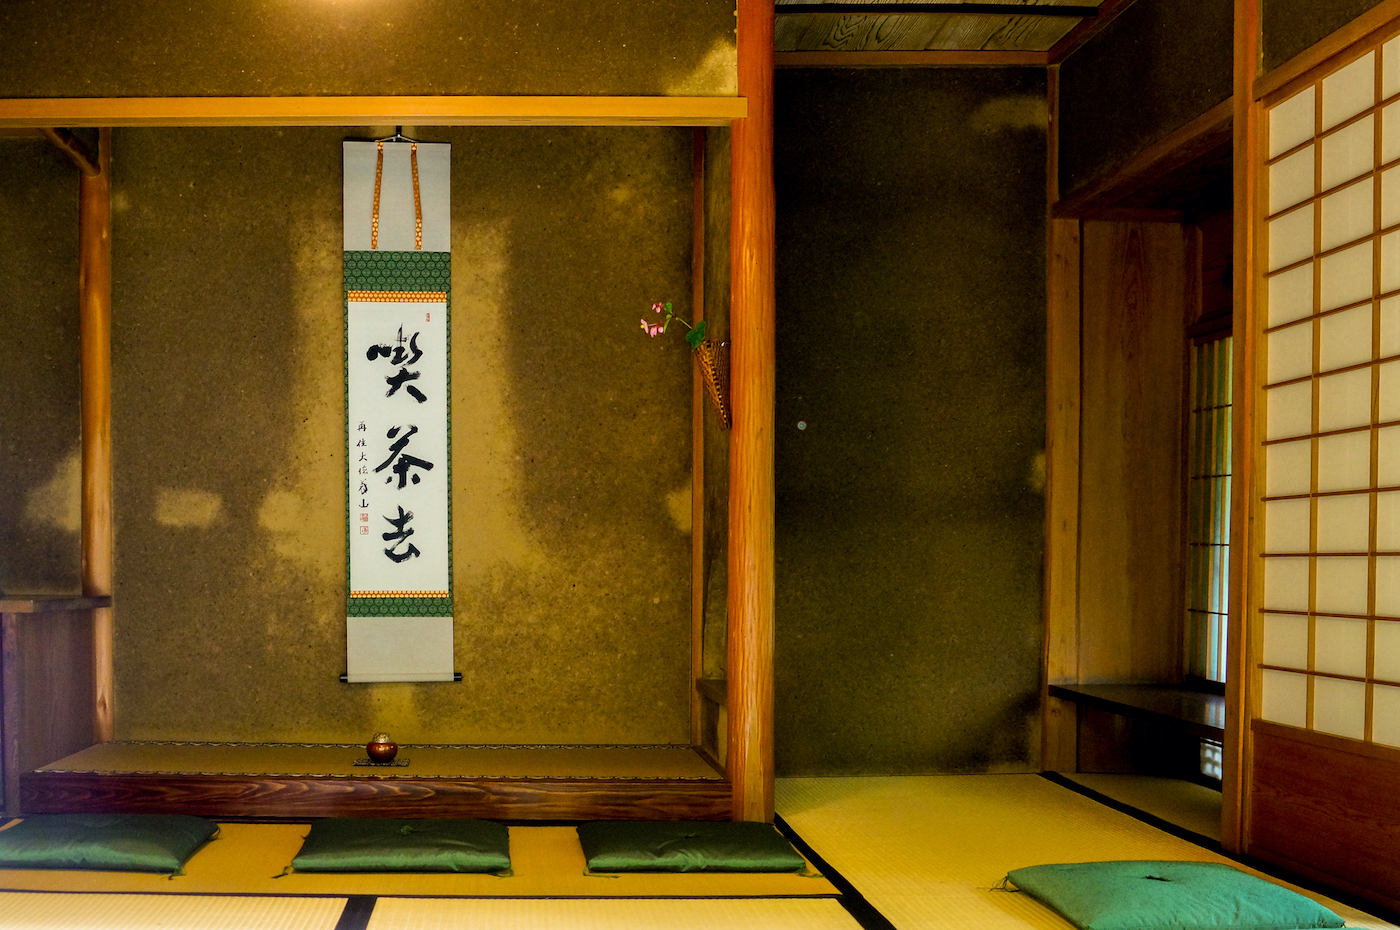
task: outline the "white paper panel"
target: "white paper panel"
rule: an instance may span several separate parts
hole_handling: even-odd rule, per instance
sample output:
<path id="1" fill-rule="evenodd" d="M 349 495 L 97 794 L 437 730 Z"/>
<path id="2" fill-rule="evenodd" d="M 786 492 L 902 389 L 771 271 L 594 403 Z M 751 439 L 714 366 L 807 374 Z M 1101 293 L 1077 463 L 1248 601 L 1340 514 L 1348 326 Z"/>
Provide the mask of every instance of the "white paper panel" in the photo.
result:
<path id="1" fill-rule="evenodd" d="M 1400 426 L 1376 430 L 1378 459 L 1378 473 L 1377 482 L 1379 487 L 1400 487 Z"/>
<path id="2" fill-rule="evenodd" d="M 1312 434 L 1312 381 L 1304 381 L 1282 387 L 1268 389 L 1266 396 L 1266 440 L 1276 440 Z"/>
<path id="3" fill-rule="evenodd" d="M 1400 557 L 1384 556 L 1375 559 L 1376 569 L 1375 614 L 1379 616 L 1400 617 Z"/>
<path id="4" fill-rule="evenodd" d="M 347 635 L 348 681 L 355 682 L 453 681 L 454 677 L 453 617 L 347 617 Z"/>
<path id="5" fill-rule="evenodd" d="M 1386 42 L 1382 48 L 1382 99 L 1386 99 L 1400 92 L 1400 37 Z"/>
<path id="6" fill-rule="evenodd" d="M 1373 685 L 1373 699 L 1372 742 L 1400 747 L 1400 688 L 1377 685 Z"/>
<path id="7" fill-rule="evenodd" d="M 1392 168 L 1382 174 L 1382 195 L 1381 228 L 1387 228 L 1400 222 L 1400 168 Z"/>
<path id="8" fill-rule="evenodd" d="M 1270 202 L 1269 213 L 1272 215 L 1310 198 L 1315 192 L 1315 159 L 1316 147 L 1311 145 L 1272 165 L 1269 170 L 1269 192 Z"/>
<path id="9" fill-rule="evenodd" d="M 1360 431 L 1318 438 L 1318 471 L 1317 490 L 1322 491 L 1358 490 L 1370 487 L 1370 431 Z"/>
<path id="10" fill-rule="evenodd" d="M 1325 251 L 1362 238 L 1375 231 L 1374 205 L 1374 181 L 1369 177 L 1323 198 L 1320 248 Z"/>
<path id="11" fill-rule="evenodd" d="M 1269 157 L 1273 158 L 1313 137 L 1316 125 L 1316 101 L 1315 86 L 1310 86 L 1269 111 Z"/>
<path id="12" fill-rule="evenodd" d="M 1318 404 L 1319 408 L 1318 431 L 1323 432 L 1371 424 L 1371 369 L 1366 367 L 1319 378 Z"/>
<path id="13" fill-rule="evenodd" d="M 1261 715 L 1265 720 L 1289 726 L 1305 727 L 1307 719 L 1307 675 L 1266 669 L 1262 672 L 1263 686 Z"/>
<path id="14" fill-rule="evenodd" d="M 1380 374 L 1378 416 L 1380 423 L 1400 419 L 1400 362 L 1392 362 L 1379 366 Z"/>
<path id="15" fill-rule="evenodd" d="M 1320 310 L 1329 310 L 1371 297 L 1373 293 L 1372 269 L 1373 265 L 1373 245 L 1368 241 L 1325 257 L 1321 261 L 1321 281 Z"/>
<path id="16" fill-rule="evenodd" d="M 1320 317 L 1319 371 L 1326 371 L 1358 364 L 1371 360 L 1373 309 L 1367 305 Z"/>
<path id="17" fill-rule="evenodd" d="M 1376 522 L 1376 548 L 1380 551 L 1400 551 L 1400 492 L 1393 491 L 1376 494 L 1377 517 Z"/>
<path id="18" fill-rule="evenodd" d="M 416 251 L 415 231 L 416 215 L 412 184 L 411 143 L 385 143 L 380 195 L 380 210 L 377 249 L 381 251 Z M 343 149 L 345 178 L 344 191 L 344 249 L 348 251 L 367 251 L 371 249 L 374 191 L 378 150 L 375 142 L 344 142 Z M 417 150 L 420 198 L 422 213 L 422 251 L 450 252 L 450 179 L 451 145 L 444 143 L 419 143 Z"/>
<path id="19" fill-rule="evenodd" d="M 1267 384 L 1274 384 L 1309 375 L 1313 370 L 1313 323 L 1309 320 L 1267 333 Z"/>
<path id="20" fill-rule="evenodd" d="M 1381 237 L 1380 246 L 1380 293 L 1387 293 L 1400 289 L 1400 232 L 1392 232 Z"/>
<path id="21" fill-rule="evenodd" d="M 1309 203 L 1268 222 L 1269 238 L 1269 261 L 1268 270 L 1272 271 L 1305 259 L 1314 254 L 1314 219 L 1315 203 Z"/>
<path id="22" fill-rule="evenodd" d="M 1400 296 L 1383 299 L 1380 304 L 1381 330 L 1379 357 L 1388 357 L 1400 355 Z"/>
<path id="23" fill-rule="evenodd" d="M 1271 496 L 1309 493 L 1312 488 L 1312 439 L 1294 442 L 1273 444 L 1265 448 L 1265 494 Z"/>
<path id="24" fill-rule="evenodd" d="M 1311 551 L 1311 503 L 1309 498 L 1267 501 L 1265 505 L 1265 551 L 1269 553 L 1306 553 Z"/>
<path id="25" fill-rule="evenodd" d="M 1322 81 L 1322 130 L 1326 130 L 1374 105 L 1376 56 L 1374 50 L 1328 76 Z"/>
<path id="26" fill-rule="evenodd" d="M 1324 191 L 1371 171 L 1375 167 L 1374 136 L 1374 116 L 1368 116 L 1322 140 L 1321 184 Z"/>
<path id="27" fill-rule="evenodd" d="M 1365 614 L 1367 610 L 1369 569 L 1368 559 L 1361 557 L 1318 557 L 1316 561 L 1316 583 L 1315 610 L 1331 613 L 1354 614 Z"/>
<path id="28" fill-rule="evenodd" d="M 1318 616 L 1315 621 L 1314 669 L 1322 672 L 1360 677 L 1366 677 L 1368 622 L 1363 619 Z"/>
<path id="29" fill-rule="evenodd" d="M 1268 278 L 1269 326 L 1278 326 L 1311 315 L 1314 310 L 1313 286 L 1315 263 L 1309 263 Z"/>
<path id="30" fill-rule="evenodd" d="M 1366 685 L 1360 682 L 1317 677 L 1314 682 L 1313 730 L 1353 739 L 1363 739 L 1365 735 L 1365 709 Z"/>
<path id="31" fill-rule="evenodd" d="M 1302 615 L 1264 614 L 1263 664 L 1306 670 L 1308 665 L 1309 627 L 1308 617 Z"/>
<path id="32" fill-rule="evenodd" d="M 1310 560 L 1306 558 L 1269 558 L 1264 560 L 1264 605 L 1265 609 L 1308 611 L 1309 577 Z"/>
<path id="33" fill-rule="evenodd" d="M 1368 552 L 1370 543 L 1370 495 L 1366 493 L 1334 496 L 1325 496 L 1317 499 L 1317 533 L 1316 552 Z"/>
<path id="34" fill-rule="evenodd" d="M 1383 163 L 1389 163 L 1400 157 L 1400 101 L 1389 105 L 1382 110 L 1383 127 L 1382 132 L 1382 156 Z"/>
<path id="35" fill-rule="evenodd" d="M 1374 677 L 1400 683 L 1400 622 L 1394 622 L 1378 620 L 1375 623 L 1375 644 Z"/>

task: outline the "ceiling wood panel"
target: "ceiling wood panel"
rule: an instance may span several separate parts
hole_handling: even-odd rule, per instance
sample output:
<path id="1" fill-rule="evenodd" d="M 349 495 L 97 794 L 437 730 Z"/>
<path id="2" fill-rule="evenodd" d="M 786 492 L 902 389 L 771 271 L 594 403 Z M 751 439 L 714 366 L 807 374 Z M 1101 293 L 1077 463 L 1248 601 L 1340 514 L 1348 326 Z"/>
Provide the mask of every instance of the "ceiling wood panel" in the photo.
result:
<path id="1" fill-rule="evenodd" d="M 1087 20 L 1072 16 L 1045 16 L 1025 13 L 1026 6 L 1098 6 L 1103 0 L 965 0 L 983 8 L 989 3 L 1006 7 L 1007 15 L 981 12 L 972 14 L 938 12 L 902 14 L 883 12 L 899 0 L 879 0 L 880 14 L 783 13 L 783 3 L 776 4 L 775 51 L 784 52 L 995 51 L 1047 51 Z M 804 0 L 804 9 L 810 8 L 810 0 Z"/>

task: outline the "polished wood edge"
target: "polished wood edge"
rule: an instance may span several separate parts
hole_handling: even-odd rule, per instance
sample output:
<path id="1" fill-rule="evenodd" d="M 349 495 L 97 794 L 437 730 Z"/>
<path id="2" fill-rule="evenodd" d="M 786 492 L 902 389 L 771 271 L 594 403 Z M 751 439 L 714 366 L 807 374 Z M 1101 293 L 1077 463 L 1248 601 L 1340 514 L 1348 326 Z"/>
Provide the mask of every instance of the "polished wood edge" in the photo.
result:
<path id="1" fill-rule="evenodd" d="M 1082 47 L 1107 26 L 1135 0 L 1104 0 L 1099 4 L 1097 17 L 1082 21 L 1060 40 L 1046 53 L 1049 64 L 1057 64 Z"/>
<path id="2" fill-rule="evenodd" d="M 0 127 L 253 126 L 375 126 L 409 122 L 420 125 L 454 126 L 459 125 L 723 125 L 747 115 L 747 100 L 739 97 L 475 96 L 386 96 L 378 97 L 186 97 L 112 98 L 0 98 Z"/>
<path id="3" fill-rule="evenodd" d="M 1249 722 L 1259 714 L 1256 659 L 1262 644 L 1251 618 L 1262 574 L 1255 571 L 1259 527 L 1253 520 L 1257 439 L 1261 425 L 1255 415 L 1258 388 L 1254 369 L 1257 346 L 1255 297 L 1261 265 L 1257 261 L 1260 200 L 1258 189 L 1258 107 L 1249 91 L 1258 69 L 1259 0 L 1235 0 L 1232 110 L 1233 156 L 1233 298 L 1231 544 L 1227 638 L 1226 713 L 1222 774 L 1221 846 L 1227 851 L 1239 855 L 1248 849 L 1253 751 Z"/>
<path id="4" fill-rule="evenodd" d="M 1257 738 L 1268 738 L 1286 740 L 1318 747 L 1329 751 L 1345 753 L 1394 765 L 1400 766 L 1400 748 L 1396 748 L 1275 723 L 1261 719 L 1254 719 L 1251 723 L 1251 728 Z"/>
<path id="5" fill-rule="evenodd" d="M 784 69 L 801 68 L 956 67 L 1045 67 L 1050 63 L 1044 51 L 940 50 L 873 51 L 784 51 L 774 53 L 774 67 Z"/>
<path id="6" fill-rule="evenodd" d="M 1252 84 L 1252 98 L 1258 100 L 1276 97 L 1285 97 L 1320 76 L 1319 72 L 1330 68 L 1336 58 L 1343 57 L 1355 46 L 1373 42 L 1378 32 L 1395 29 L 1393 21 L 1400 16 L 1400 0 L 1382 0 L 1378 4 L 1294 57 L 1254 80 Z"/>
<path id="7" fill-rule="evenodd" d="M 98 156 L 91 152 L 83 142 L 67 130 L 50 127 L 43 127 L 38 131 L 66 156 L 85 176 L 94 177 L 101 173 L 98 163 Z"/>
<path id="8" fill-rule="evenodd" d="M 1110 172 L 1081 186 L 1065 196 L 1052 207 L 1052 216 L 1059 218 L 1090 218 L 1096 211 L 1100 214 L 1115 207 L 1118 202 L 1212 149 L 1230 141 L 1234 116 L 1233 99 L 1227 98 L 1157 142 L 1152 144 Z M 1156 221 L 1180 222 L 1180 214 L 1175 218 Z M 1175 211 L 1154 211 L 1164 216 Z"/>
<path id="9" fill-rule="evenodd" d="M 733 414 L 730 436 L 729 527 L 727 617 L 727 769 L 733 788 L 733 819 L 772 822 L 774 793 L 773 714 L 775 480 L 774 476 L 775 358 L 775 245 L 776 203 L 773 170 L 773 74 L 774 0 L 739 0 L 737 10 L 738 91 L 748 100 L 749 114 L 731 126 L 731 382 Z"/>
<path id="10" fill-rule="evenodd" d="M 1065 686 L 1050 684 L 1047 691 L 1051 697 L 1130 718 L 1148 720 L 1164 724 L 1173 728 L 1199 737 L 1217 740 L 1223 739 L 1224 732 L 1222 728 L 1149 709 L 1113 699 L 1076 690 L 1073 686 Z"/>
<path id="11" fill-rule="evenodd" d="M 705 451 L 704 432 L 705 402 L 702 372 L 697 358 L 692 365 L 691 427 L 692 433 L 691 550 L 691 638 L 690 661 L 692 679 L 698 679 L 703 673 L 705 585 Z M 704 318 L 705 238 L 706 215 L 705 210 L 705 129 L 697 127 L 692 132 L 693 221 L 692 230 L 692 322 L 697 324 Z M 690 742 L 697 747 L 702 743 L 700 695 L 693 690 L 690 699 Z"/>
<path id="12" fill-rule="evenodd" d="M 1330 887 L 1381 906 L 1395 912 L 1400 912 L 1400 898 L 1393 898 L 1368 887 L 1354 883 L 1341 876 L 1326 872 L 1266 848 L 1250 849 L 1250 856 L 1293 875 Z"/>
<path id="13" fill-rule="evenodd" d="M 698 695 L 724 708 L 727 704 L 728 696 L 727 683 L 725 679 L 711 679 L 697 678 L 695 682 L 695 690 Z"/>
<path id="14" fill-rule="evenodd" d="M 657 779 L 439 779 L 308 777 L 254 777 L 221 775 L 92 774 L 37 771 L 20 774 L 20 807 L 25 813 L 96 812 L 151 813 L 186 813 L 209 817 L 287 819 L 330 816 L 438 817 L 449 816 L 520 820 L 597 819 L 728 819 L 731 811 L 731 786 L 723 779 L 691 780 Z"/>
<path id="15" fill-rule="evenodd" d="M 0 613 L 13 614 L 38 614 L 56 612 L 67 612 L 111 607 L 111 596 L 43 596 L 22 597 L 12 596 L 0 597 Z"/>
<path id="16" fill-rule="evenodd" d="M 2 613 L 0 617 L 0 785 L 3 789 L 4 812 L 8 815 L 16 815 L 20 809 L 19 803 L 21 706 L 22 698 L 19 676 L 13 672 L 20 667 L 20 653 L 18 635 L 18 616 L 12 613 Z"/>

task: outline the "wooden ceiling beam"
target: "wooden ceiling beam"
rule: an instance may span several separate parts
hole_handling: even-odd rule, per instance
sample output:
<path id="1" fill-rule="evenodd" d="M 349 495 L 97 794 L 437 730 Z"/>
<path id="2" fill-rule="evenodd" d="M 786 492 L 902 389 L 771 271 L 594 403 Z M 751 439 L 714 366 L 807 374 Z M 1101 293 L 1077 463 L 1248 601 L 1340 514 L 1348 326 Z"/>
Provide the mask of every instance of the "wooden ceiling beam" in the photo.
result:
<path id="1" fill-rule="evenodd" d="M 1099 15 L 1099 7 L 1044 4 L 968 3 L 878 2 L 864 3 L 832 2 L 828 3 L 780 3 L 775 6 L 776 15 L 898 15 L 943 14 L 991 16 L 1075 17 L 1092 19 Z"/>
<path id="2" fill-rule="evenodd" d="M 775 53 L 775 68 L 865 68 L 888 67 L 1017 67 L 1026 66 L 1043 67 L 1047 65 L 1047 53 L 1043 51 L 967 50 L 849 51 L 788 51 Z"/>
<path id="3" fill-rule="evenodd" d="M 1097 9 L 1095 18 L 1083 20 L 1049 50 L 1048 59 L 1050 64 L 1058 64 L 1100 32 L 1129 6 L 1135 0 L 1104 0 Z"/>

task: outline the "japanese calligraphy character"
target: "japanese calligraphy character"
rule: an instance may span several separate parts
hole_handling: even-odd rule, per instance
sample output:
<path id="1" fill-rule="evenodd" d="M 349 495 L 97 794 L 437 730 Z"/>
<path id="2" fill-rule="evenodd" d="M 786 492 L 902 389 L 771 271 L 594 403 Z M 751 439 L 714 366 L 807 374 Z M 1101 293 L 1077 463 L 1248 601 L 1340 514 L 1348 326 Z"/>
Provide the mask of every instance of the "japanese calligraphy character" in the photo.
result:
<path id="1" fill-rule="evenodd" d="M 411 437 L 418 432 L 418 427 L 410 425 L 408 431 L 398 438 L 401 427 L 392 427 L 386 434 L 387 438 L 396 440 L 390 447 L 390 456 L 373 470 L 377 473 L 392 465 L 392 472 L 398 476 L 397 488 L 402 489 L 410 478 L 414 485 L 420 483 L 421 477 L 416 473 L 409 474 L 409 469 L 417 467 L 425 471 L 434 469 L 434 464 L 405 452 L 404 451 Z M 386 484 L 392 481 L 392 477 L 386 477 Z"/>
<path id="2" fill-rule="evenodd" d="M 393 532 L 384 532 L 381 539 L 392 544 L 383 551 L 387 557 L 396 563 L 401 563 L 412 557 L 417 557 L 421 555 L 420 551 L 412 544 L 407 542 L 408 537 L 412 536 L 415 531 L 407 526 L 414 516 L 413 511 L 405 511 L 403 507 L 399 505 L 397 518 L 385 516 L 384 518 L 393 528 Z M 407 548 L 400 553 L 399 546 L 407 543 Z"/>
<path id="3" fill-rule="evenodd" d="M 373 362 L 382 357 L 388 359 L 392 365 L 400 366 L 397 373 L 384 379 L 390 387 L 385 396 L 393 397 L 401 387 L 420 404 L 426 401 L 426 396 L 418 387 L 406 383 L 419 379 L 422 373 L 416 371 L 410 371 L 407 366 L 414 364 L 422 357 L 423 351 L 416 345 L 419 333 L 415 332 L 406 342 L 401 325 L 394 345 L 380 344 L 371 345 L 367 351 L 366 356 L 369 361 Z"/>

